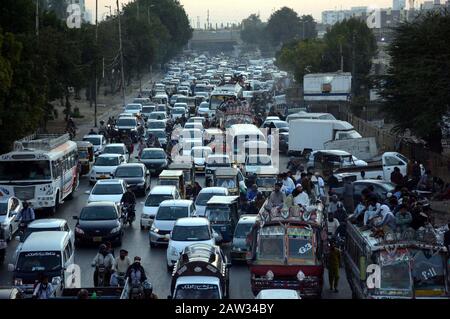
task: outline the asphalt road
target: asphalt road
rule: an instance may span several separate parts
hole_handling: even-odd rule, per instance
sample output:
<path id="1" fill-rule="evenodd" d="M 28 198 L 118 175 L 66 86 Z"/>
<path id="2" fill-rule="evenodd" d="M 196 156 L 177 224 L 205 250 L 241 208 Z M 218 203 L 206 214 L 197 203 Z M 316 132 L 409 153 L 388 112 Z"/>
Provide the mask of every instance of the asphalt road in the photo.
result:
<path id="1" fill-rule="evenodd" d="M 120 248 L 128 249 L 130 258 L 136 256 L 140 256 L 144 267 L 153 285 L 155 293 L 161 298 L 166 298 L 170 291 L 171 276 L 166 269 L 166 247 L 149 248 L 148 230 L 141 230 L 139 224 L 139 217 L 142 210 L 144 198 L 137 198 L 137 218 L 132 227 L 127 226 L 121 247 L 114 247 L 117 255 Z M 250 280 L 250 274 L 246 265 L 242 264 L 240 265 L 233 265 L 230 272 L 230 295 L 232 299 L 250 299 L 254 297 L 251 291 Z M 78 215 L 81 209 L 85 206 L 88 196 L 85 192 L 91 189 L 88 183 L 87 177 L 83 177 L 81 181 L 80 186 L 72 200 L 66 200 L 60 208 L 55 217 L 66 219 L 73 230 L 76 223 L 71 216 Z M 75 263 L 79 265 L 81 269 L 81 282 L 83 287 L 89 287 L 93 286 L 93 269 L 90 265 L 97 251 L 97 247 L 82 247 L 76 249 L 75 256 Z M 330 292 L 328 288 L 328 283 L 327 274 L 324 275 L 324 283 L 323 298 L 351 298 L 351 292 L 347 283 L 344 270 L 341 268 L 341 276 L 339 293 Z M 14 240 L 9 243 L 5 264 L 0 267 L 0 286 L 11 285 L 12 279 L 12 274 L 7 272 L 7 265 L 11 260 L 17 244 Z M 286 167 L 287 157 L 280 157 L 281 167 Z M 204 184 L 204 176 L 197 174 L 197 179 L 203 187 Z M 152 185 L 156 185 L 157 177 L 152 177 Z M 229 247 L 223 247 L 226 252 Z"/>

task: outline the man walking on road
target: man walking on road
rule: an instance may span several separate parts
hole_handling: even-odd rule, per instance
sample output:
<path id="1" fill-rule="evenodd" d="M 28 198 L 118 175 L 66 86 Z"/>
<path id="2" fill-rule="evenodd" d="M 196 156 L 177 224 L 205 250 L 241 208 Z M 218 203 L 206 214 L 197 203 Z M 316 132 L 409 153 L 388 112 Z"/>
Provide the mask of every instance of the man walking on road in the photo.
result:
<path id="1" fill-rule="evenodd" d="M 338 293 L 339 272 L 341 260 L 341 255 L 339 250 L 335 245 L 335 241 L 331 239 L 330 244 L 330 248 L 327 261 L 328 274 L 329 280 L 330 290 L 335 292 Z"/>

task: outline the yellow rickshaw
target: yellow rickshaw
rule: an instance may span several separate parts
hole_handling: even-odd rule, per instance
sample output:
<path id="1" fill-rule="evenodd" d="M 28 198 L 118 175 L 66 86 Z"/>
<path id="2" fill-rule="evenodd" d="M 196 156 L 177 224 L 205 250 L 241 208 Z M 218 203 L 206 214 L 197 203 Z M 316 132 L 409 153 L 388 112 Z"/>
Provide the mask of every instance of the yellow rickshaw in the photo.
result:
<path id="1" fill-rule="evenodd" d="M 191 195 L 192 190 L 195 185 L 195 167 L 194 163 L 189 156 L 189 160 L 177 162 L 174 162 L 169 165 L 168 170 L 179 170 L 183 171 L 184 178 L 186 189 L 187 190 L 186 195 Z"/>
<path id="2" fill-rule="evenodd" d="M 90 172 L 95 160 L 94 151 L 94 146 L 90 142 L 84 141 L 77 141 L 78 160 L 80 164 L 81 169 L 79 173 L 81 177 L 81 175 L 85 175 L 89 173 Z"/>
<path id="3" fill-rule="evenodd" d="M 160 174 L 158 179 L 159 181 L 159 185 L 164 185 L 175 186 L 177 187 L 181 197 L 184 199 L 186 198 L 186 186 L 184 178 L 184 175 L 182 170 L 163 170 Z"/>

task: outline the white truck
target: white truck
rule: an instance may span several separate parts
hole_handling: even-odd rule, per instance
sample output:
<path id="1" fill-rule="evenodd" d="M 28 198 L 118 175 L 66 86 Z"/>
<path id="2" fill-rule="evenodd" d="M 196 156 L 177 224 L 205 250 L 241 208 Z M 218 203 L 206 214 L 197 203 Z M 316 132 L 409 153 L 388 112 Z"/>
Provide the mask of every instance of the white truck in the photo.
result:
<path id="1" fill-rule="evenodd" d="M 328 73 L 308 74 L 304 76 L 303 86 L 304 92 L 304 101 L 345 101 L 349 100 L 351 92 L 352 75 L 349 73 L 338 72 L 336 73 Z"/>
<path id="2" fill-rule="evenodd" d="M 361 167 L 346 167 L 340 168 L 334 171 L 335 175 L 340 182 L 343 178 L 356 177 L 356 180 L 369 179 L 376 179 L 380 177 L 385 181 L 390 181 L 390 177 L 395 167 L 398 167 L 403 176 L 405 176 L 407 172 L 408 158 L 399 153 L 395 152 L 386 152 L 381 155 L 381 160 L 369 162 L 367 166 Z M 361 173 L 363 170 L 365 174 L 364 179 L 361 174 Z"/>
<path id="3" fill-rule="evenodd" d="M 293 120 L 289 122 L 289 133 L 291 138 L 289 138 L 289 147 L 288 154 L 296 154 L 317 150 L 325 149 L 325 143 L 330 141 L 356 139 L 361 139 L 362 137 L 354 128 L 350 123 L 344 121 L 334 120 L 318 120 L 301 119 L 297 120 Z"/>

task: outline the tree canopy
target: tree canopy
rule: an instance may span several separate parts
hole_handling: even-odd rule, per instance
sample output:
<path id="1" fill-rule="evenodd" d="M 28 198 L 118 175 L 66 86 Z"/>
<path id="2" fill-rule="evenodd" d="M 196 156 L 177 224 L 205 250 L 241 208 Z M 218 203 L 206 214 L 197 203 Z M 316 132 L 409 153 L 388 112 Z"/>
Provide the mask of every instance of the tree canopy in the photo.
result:
<path id="1" fill-rule="evenodd" d="M 449 40 L 450 28 L 450 13 L 428 13 L 418 17 L 414 22 L 405 22 L 395 29 L 395 37 L 388 50 L 391 57 L 390 66 L 386 75 L 379 80 L 380 94 L 384 101 L 384 110 L 388 117 L 392 118 L 397 124 L 395 128 L 399 133 L 409 130 L 415 135 L 425 140 L 431 149 L 438 152 L 442 152 L 441 140 L 442 136 L 441 125 L 443 117 L 449 111 L 450 97 L 450 44 Z"/>

